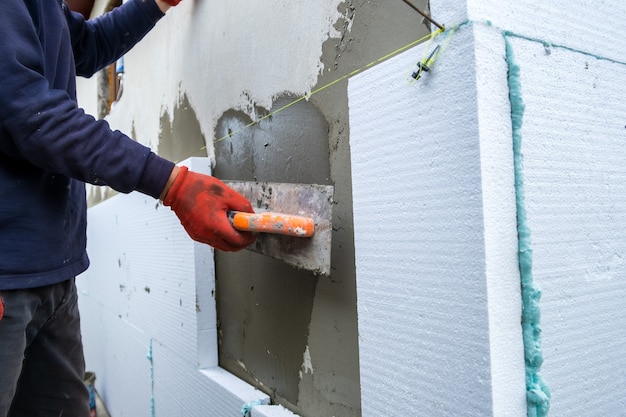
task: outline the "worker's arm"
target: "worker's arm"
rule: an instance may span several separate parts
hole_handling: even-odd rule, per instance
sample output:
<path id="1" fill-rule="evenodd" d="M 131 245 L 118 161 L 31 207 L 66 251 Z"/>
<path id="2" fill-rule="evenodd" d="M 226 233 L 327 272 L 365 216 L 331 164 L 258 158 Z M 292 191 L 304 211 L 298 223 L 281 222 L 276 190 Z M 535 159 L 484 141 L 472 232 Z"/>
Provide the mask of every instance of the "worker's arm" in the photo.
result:
<path id="1" fill-rule="evenodd" d="M 189 171 L 187 167 L 174 166 L 160 197 L 166 206 L 170 206 L 191 238 L 197 241 L 209 244 L 218 249 L 226 251 L 237 251 L 250 245 L 255 239 L 255 235 L 251 233 L 236 231 L 228 219 L 228 211 L 254 212 L 249 201 L 217 179 L 213 177 Z M 171 7 L 179 4 L 180 0 L 154 0 L 164 14 Z"/>

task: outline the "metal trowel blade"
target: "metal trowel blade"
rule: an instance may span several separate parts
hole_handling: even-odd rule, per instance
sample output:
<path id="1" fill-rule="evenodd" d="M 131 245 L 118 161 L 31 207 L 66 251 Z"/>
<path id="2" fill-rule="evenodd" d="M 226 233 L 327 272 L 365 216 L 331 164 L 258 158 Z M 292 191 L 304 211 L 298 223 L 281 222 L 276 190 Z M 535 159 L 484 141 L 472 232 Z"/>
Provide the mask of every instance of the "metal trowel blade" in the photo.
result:
<path id="1" fill-rule="evenodd" d="M 232 181 L 223 181 L 229 186 L 248 199 L 257 213 L 266 212 L 277 212 L 297 216 L 309 217 L 315 220 L 315 232 L 311 238 L 305 238 L 283 235 L 260 233 L 256 240 L 248 249 L 285 262 L 300 269 L 311 271 L 318 275 L 330 275 L 331 256 L 332 210 L 334 187 L 326 185 L 258 182 Z"/>

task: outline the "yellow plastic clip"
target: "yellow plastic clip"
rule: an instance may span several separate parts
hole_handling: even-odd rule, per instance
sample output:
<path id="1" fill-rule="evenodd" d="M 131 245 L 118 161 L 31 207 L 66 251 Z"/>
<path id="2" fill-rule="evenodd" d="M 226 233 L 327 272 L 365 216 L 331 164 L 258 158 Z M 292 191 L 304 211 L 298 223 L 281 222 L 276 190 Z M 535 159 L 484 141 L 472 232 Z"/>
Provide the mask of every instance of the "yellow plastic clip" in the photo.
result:
<path id="1" fill-rule="evenodd" d="M 423 71 L 427 72 L 430 71 L 429 66 L 434 62 L 434 58 L 437 53 L 440 49 L 440 45 L 437 45 L 428 57 L 417 63 L 417 69 L 410 75 L 415 81 L 419 80 L 421 76 Z"/>
<path id="2" fill-rule="evenodd" d="M 410 83 L 419 80 L 424 72 L 429 72 L 432 68 L 432 66 L 447 46 L 450 41 L 452 36 L 456 30 L 456 26 L 453 26 L 451 30 L 447 33 L 443 42 L 435 47 L 427 56 L 417 63 L 417 67 L 410 75 L 411 78 Z M 428 51 L 431 43 L 435 37 L 436 37 L 440 34 L 445 32 L 445 25 L 441 29 L 433 33 L 428 43 L 424 49 Z"/>

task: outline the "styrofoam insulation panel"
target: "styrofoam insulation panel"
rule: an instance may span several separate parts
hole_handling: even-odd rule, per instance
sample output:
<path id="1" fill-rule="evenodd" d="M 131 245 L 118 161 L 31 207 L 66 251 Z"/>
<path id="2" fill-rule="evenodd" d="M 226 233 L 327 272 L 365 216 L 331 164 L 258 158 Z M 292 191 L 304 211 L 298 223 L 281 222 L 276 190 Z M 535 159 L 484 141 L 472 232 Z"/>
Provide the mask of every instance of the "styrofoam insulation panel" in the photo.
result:
<path id="1" fill-rule="evenodd" d="M 474 27 L 465 26 L 458 30 L 428 74 L 414 84 L 407 83 L 407 76 L 435 44 L 423 44 L 350 79 L 349 93 L 360 354 L 363 416 L 412 414 L 441 416 L 518 415 L 525 413 L 524 370 L 520 318 L 519 272 L 517 268 L 515 218 L 510 119 L 502 37 L 487 33 L 478 43 Z M 492 66 L 497 77 L 476 77 L 477 58 Z M 492 56 L 494 47 L 501 55 Z"/>

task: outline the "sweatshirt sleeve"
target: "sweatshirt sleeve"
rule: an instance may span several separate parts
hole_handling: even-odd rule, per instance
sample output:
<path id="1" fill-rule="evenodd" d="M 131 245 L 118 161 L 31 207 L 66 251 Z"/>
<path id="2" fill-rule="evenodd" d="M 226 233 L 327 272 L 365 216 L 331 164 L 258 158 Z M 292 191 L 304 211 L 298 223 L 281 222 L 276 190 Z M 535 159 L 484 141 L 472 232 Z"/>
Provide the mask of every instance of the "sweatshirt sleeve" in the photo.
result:
<path id="1" fill-rule="evenodd" d="M 0 6 L 0 63 L 0 76 L 4 80 L 0 85 L 0 152 L 18 160 L 23 160 L 44 170 L 56 173 L 97 185 L 108 185 L 124 194 L 136 189 L 157 198 L 165 185 L 174 164 L 156 155 L 148 148 L 134 141 L 122 133 L 111 129 L 106 121 L 97 121 L 77 106 L 73 93 L 75 84 L 73 68 L 63 66 L 73 65 L 72 52 L 68 30 L 63 23 L 63 12 L 56 1 L 45 0 L 41 2 L 29 1 L 17 1 L 3 2 Z M 33 7 L 47 7 L 39 14 Z M 129 4 L 140 5 L 142 0 L 133 0 Z"/>
<path id="2" fill-rule="evenodd" d="M 128 51 L 145 36 L 164 15 L 154 0 L 133 0 L 127 2 L 111 11 L 93 19 L 85 20 L 80 14 L 73 12 L 65 5 L 64 9 L 70 30 L 76 66 L 77 75 L 89 77 L 107 65 L 114 62 Z"/>

